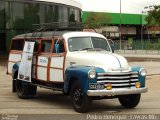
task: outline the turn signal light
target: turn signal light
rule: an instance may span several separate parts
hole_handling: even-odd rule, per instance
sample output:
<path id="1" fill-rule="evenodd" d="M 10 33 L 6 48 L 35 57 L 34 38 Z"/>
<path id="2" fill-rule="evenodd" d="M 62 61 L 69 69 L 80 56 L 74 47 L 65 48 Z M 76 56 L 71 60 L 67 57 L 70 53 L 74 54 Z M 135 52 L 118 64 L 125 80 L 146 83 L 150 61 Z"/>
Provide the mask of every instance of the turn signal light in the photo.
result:
<path id="1" fill-rule="evenodd" d="M 110 84 L 106 84 L 106 88 L 107 90 L 111 90 L 112 89 L 112 85 L 109 83 Z"/>
<path id="2" fill-rule="evenodd" d="M 141 86 L 140 82 L 136 82 L 135 84 L 136 88 L 140 88 Z"/>

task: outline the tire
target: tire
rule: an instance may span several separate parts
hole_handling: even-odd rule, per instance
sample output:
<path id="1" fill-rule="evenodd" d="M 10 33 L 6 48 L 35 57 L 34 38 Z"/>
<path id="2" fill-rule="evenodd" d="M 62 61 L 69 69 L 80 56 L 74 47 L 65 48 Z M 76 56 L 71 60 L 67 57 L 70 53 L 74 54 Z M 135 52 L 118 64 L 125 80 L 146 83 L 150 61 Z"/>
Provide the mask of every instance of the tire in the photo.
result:
<path id="1" fill-rule="evenodd" d="M 129 95 L 121 96 L 118 98 L 121 105 L 126 108 L 133 108 L 137 106 L 140 101 L 141 95 L 142 94 L 132 94 L 134 95 Z"/>
<path id="2" fill-rule="evenodd" d="M 11 78 L 13 78 L 12 81 L 12 92 L 15 93 L 16 91 L 16 80 L 18 75 L 18 71 L 17 71 L 13 74 L 15 75 Z"/>
<path id="3" fill-rule="evenodd" d="M 73 107 L 75 111 L 80 113 L 84 113 L 88 111 L 90 106 L 91 106 L 92 101 L 91 97 L 87 96 L 83 91 L 80 86 L 80 83 L 76 81 L 76 82 L 73 83 L 72 86 L 70 94 L 71 92 L 71 99 Z"/>
<path id="4" fill-rule="evenodd" d="M 15 93 L 16 91 L 16 80 L 12 80 L 12 92 Z"/>
<path id="5" fill-rule="evenodd" d="M 36 94 L 37 90 L 37 86 L 30 85 L 29 83 L 24 81 L 18 80 L 16 80 L 16 88 L 17 96 L 22 99 L 33 98 Z"/>

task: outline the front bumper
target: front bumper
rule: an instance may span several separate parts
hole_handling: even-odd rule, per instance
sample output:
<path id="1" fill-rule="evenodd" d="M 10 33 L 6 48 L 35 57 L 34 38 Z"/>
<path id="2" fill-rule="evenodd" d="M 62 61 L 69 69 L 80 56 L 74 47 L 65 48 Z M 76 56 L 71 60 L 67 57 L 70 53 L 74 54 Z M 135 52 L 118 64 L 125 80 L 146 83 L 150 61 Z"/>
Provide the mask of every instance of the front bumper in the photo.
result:
<path id="1" fill-rule="evenodd" d="M 119 89 L 105 90 L 107 89 L 99 90 L 88 90 L 87 93 L 88 96 L 109 96 L 120 95 L 135 94 L 143 93 L 148 91 L 148 88 L 146 87 L 142 88 L 123 88 Z"/>

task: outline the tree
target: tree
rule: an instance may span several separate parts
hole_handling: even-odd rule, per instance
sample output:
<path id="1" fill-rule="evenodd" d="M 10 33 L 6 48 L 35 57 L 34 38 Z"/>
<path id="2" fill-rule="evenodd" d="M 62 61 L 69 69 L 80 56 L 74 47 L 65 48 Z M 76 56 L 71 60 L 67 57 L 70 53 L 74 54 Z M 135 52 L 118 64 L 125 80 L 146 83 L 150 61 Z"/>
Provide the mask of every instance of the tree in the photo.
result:
<path id="1" fill-rule="evenodd" d="M 108 17 L 106 13 L 100 13 L 94 12 L 90 12 L 86 19 L 85 24 L 86 27 L 89 28 L 94 29 L 99 28 L 103 26 L 106 26 L 110 21 L 110 17 Z"/>
<path id="2" fill-rule="evenodd" d="M 147 21 L 149 27 L 150 26 L 160 26 L 160 5 L 155 5 L 154 7 L 153 5 L 153 10 L 148 11 L 148 15 L 145 20 Z"/>

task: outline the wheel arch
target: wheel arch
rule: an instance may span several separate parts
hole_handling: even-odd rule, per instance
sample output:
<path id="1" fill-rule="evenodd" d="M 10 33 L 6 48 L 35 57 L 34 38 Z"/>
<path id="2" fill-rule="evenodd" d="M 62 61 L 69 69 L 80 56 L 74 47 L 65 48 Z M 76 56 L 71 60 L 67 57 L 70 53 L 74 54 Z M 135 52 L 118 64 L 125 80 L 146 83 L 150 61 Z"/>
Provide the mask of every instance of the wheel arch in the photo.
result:
<path id="1" fill-rule="evenodd" d="M 73 76 L 72 75 L 69 81 L 68 88 L 68 92 L 66 93 L 70 94 L 72 86 L 75 82 L 79 82 L 80 83 L 81 82 L 77 77 Z"/>
<path id="2" fill-rule="evenodd" d="M 88 76 L 88 72 L 91 70 L 95 70 L 98 73 L 103 72 L 105 71 L 101 68 L 96 67 L 92 66 L 74 66 L 72 67 L 68 67 L 65 72 L 64 87 L 64 93 L 68 93 L 72 84 L 74 80 L 78 80 L 84 93 L 88 93 L 87 92 L 89 88 L 89 83 L 95 83 L 97 82 L 96 77 L 94 79 L 90 79 Z"/>
<path id="3" fill-rule="evenodd" d="M 132 73 L 133 72 L 138 72 L 138 80 L 141 84 L 141 87 L 145 87 L 145 82 L 146 78 L 145 80 L 146 76 L 142 76 L 140 73 L 140 70 L 143 68 L 140 66 L 131 66 Z"/>
<path id="4" fill-rule="evenodd" d="M 88 83 L 88 71 L 90 70 L 89 67 L 83 66 L 84 67 L 80 66 L 75 66 L 77 67 L 73 66 L 75 67 L 70 67 L 66 69 L 65 73 L 64 86 L 64 92 L 65 94 L 70 92 L 72 85 L 75 81 L 79 81 L 79 82 L 81 86 L 84 91 L 87 89 Z"/>

